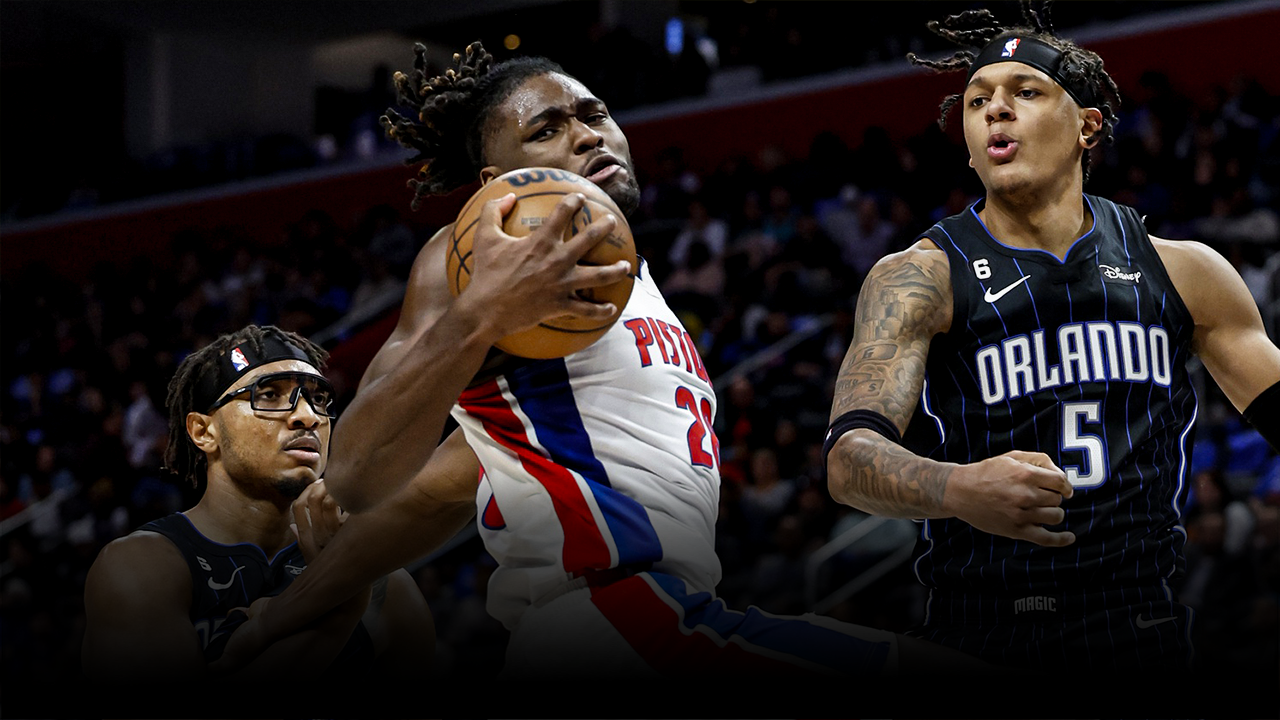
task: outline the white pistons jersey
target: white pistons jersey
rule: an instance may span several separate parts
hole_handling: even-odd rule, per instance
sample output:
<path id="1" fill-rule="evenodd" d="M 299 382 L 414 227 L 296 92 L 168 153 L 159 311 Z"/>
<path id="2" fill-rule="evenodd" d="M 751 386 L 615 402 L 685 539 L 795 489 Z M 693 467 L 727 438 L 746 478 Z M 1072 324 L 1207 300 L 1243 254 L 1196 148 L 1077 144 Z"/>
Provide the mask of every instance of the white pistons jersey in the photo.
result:
<path id="1" fill-rule="evenodd" d="M 627 306 L 614 326 L 594 344 L 563 359 L 523 361 L 504 368 L 498 377 L 471 385 L 452 409 L 482 467 L 477 502 L 479 530 L 488 551 L 500 563 L 489 583 L 488 612 L 512 629 L 527 607 L 587 573 L 616 568 L 659 571 L 682 579 L 692 591 L 713 591 L 722 573 L 714 548 L 714 528 L 719 506 L 719 445 L 712 428 L 716 408 L 713 388 L 691 337 L 665 302 L 643 262 Z"/>

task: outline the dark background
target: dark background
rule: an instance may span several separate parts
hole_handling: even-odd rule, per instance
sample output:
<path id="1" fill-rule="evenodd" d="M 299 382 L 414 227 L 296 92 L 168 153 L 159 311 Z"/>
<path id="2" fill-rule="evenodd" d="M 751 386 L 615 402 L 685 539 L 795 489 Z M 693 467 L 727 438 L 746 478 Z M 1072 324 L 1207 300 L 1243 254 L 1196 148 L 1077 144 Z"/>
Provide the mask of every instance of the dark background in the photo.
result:
<path id="1" fill-rule="evenodd" d="M 309 335 L 334 352 L 330 371 L 345 400 L 394 319 L 413 252 L 458 211 L 470 188 L 409 212 L 403 151 L 382 138 L 375 119 L 393 101 L 389 73 L 412 63 L 412 42 L 426 42 L 436 71 L 476 38 L 500 59 L 520 53 L 548 54 L 605 100 L 629 136 L 645 196 L 631 229 L 717 383 L 723 483 L 718 543 L 726 575 L 720 590 L 729 606 L 795 614 L 815 607 L 840 619 L 900 631 L 921 620 L 924 599 L 909 566 L 892 559 L 915 535 L 911 523 L 886 523 L 823 565 L 811 584 L 803 571 L 824 545 L 868 519 L 830 500 L 818 451 L 862 276 L 877 257 L 907 245 L 934 220 L 975 200 L 982 189 L 966 166 L 957 128 L 938 129 L 937 105 L 960 79 L 908 67 L 903 54 L 948 52 L 923 23 L 980 4 L 959 2 L 392 2 L 158 2 L 3 0 L 0 5 L 0 274 L 0 701 L 33 717 L 68 715 L 67 696 L 78 685 L 84 572 L 104 544 L 158 515 L 190 506 L 200 494 L 163 472 L 164 385 L 185 353 L 246 322 L 271 323 Z M 1273 339 L 1280 336 L 1280 234 L 1275 211 L 1280 183 L 1280 87 L 1272 50 L 1280 16 L 1279 2 L 1063 2 L 1053 12 L 1062 33 L 1101 53 L 1124 95 L 1116 143 L 1096 155 L 1088 190 L 1140 208 L 1154 235 L 1207 242 L 1232 260 L 1253 292 Z M 1167 689 L 1188 715 L 1276 717 L 1280 631 L 1280 463 L 1197 364 L 1193 369 L 1201 404 L 1186 506 L 1188 572 L 1177 587 L 1198 611 L 1197 646 L 1205 665 L 1231 682 Z M 506 634 L 484 612 L 485 583 L 493 563 L 473 535 L 413 568 L 440 628 L 438 676 L 400 699 L 455 708 L 461 680 L 487 677 L 499 667 Z M 911 693 L 899 705 L 864 687 L 860 704 L 780 703 L 787 691 L 772 687 L 756 705 L 716 705 L 751 715 L 804 716 L 804 708 L 906 718 L 936 708 L 937 694 Z M 1093 710 L 1089 693 L 1054 688 L 1051 702 L 1024 717 Z M 957 716 L 1009 715 L 991 688 L 976 690 Z M 665 29 L 673 17 L 684 22 L 683 51 L 668 52 Z M 1171 707 L 1120 704 L 1128 716 L 1170 716 Z M 860 593 L 833 597 L 847 581 L 874 578 Z M 1016 5 L 995 3 L 1000 18 L 1017 19 Z"/>

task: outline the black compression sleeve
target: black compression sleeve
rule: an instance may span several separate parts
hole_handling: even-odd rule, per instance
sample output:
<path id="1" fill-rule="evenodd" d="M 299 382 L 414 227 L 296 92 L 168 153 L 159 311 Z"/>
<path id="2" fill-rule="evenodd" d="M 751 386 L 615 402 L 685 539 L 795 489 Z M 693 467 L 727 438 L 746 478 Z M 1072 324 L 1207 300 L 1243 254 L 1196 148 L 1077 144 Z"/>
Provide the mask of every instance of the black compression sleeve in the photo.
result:
<path id="1" fill-rule="evenodd" d="M 1280 451 L 1280 381 L 1260 393 L 1243 412 L 1243 416 L 1275 450 Z"/>
<path id="2" fill-rule="evenodd" d="M 830 426 L 823 447 L 824 464 L 826 458 L 838 439 L 844 434 L 856 428 L 867 428 L 885 437 L 896 444 L 901 443 L 901 436 L 895 424 L 882 414 L 868 410 L 854 410 L 843 414 L 834 420 Z"/>

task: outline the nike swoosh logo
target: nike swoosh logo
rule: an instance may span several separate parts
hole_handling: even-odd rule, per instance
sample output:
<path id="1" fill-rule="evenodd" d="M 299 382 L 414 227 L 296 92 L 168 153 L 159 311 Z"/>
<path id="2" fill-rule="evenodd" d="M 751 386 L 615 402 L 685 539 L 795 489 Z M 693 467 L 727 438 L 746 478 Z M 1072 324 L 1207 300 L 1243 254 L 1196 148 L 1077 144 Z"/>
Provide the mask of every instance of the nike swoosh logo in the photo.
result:
<path id="1" fill-rule="evenodd" d="M 1017 281 L 994 293 L 989 289 L 985 290 L 984 300 L 992 304 L 1030 278 L 1030 275 L 1026 275 Z"/>
<path id="2" fill-rule="evenodd" d="M 224 590 L 230 587 L 233 583 L 238 572 L 244 568 L 244 566 L 237 566 L 229 579 L 226 583 L 216 583 L 212 577 L 208 577 L 208 586 L 215 590 Z"/>
<path id="3" fill-rule="evenodd" d="M 1140 615 L 1136 618 L 1135 623 L 1139 629 L 1143 629 L 1166 622 L 1177 619 L 1174 617 L 1169 617 L 1157 618 L 1149 620 Z"/>

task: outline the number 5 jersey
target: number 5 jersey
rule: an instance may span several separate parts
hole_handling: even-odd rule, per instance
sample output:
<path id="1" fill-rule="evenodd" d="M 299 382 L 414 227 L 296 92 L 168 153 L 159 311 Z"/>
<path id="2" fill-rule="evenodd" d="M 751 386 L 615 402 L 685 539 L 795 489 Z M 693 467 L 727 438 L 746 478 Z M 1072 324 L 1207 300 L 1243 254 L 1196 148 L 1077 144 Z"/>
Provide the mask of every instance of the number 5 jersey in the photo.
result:
<path id="1" fill-rule="evenodd" d="M 970 463 L 1014 450 L 1046 453 L 1066 473 L 1076 492 L 1064 503 L 1066 528 L 1077 535 L 1075 544 L 1054 549 L 983 533 L 956 519 L 925 521 L 915 571 L 926 587 L 1030 594 L 1068 586 L 1082 590 L 1161 585 L 1183 570 L 1181 508 L 1186 496 L 1197 401 L 1186 368 L 1194 322 L 1172 284 L 1136 210 L 1087 194 L 1083 201 L 1094 217 L 1093 228 L 1074 243 L 1064 261 L 1045 251 L 1007 247 L 991 236 L 978 216 L 983 201 L 933 226 L 924 234 L 948 254 L 955 311 L 949 331 L 932 338 L 921 400 L 903 441 L 917 453 L 940 461 Z"/>

